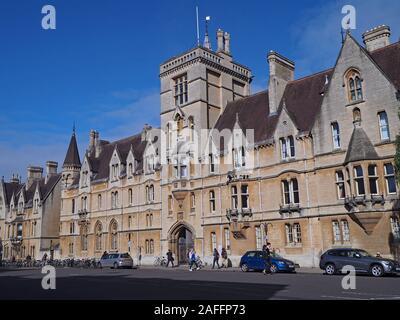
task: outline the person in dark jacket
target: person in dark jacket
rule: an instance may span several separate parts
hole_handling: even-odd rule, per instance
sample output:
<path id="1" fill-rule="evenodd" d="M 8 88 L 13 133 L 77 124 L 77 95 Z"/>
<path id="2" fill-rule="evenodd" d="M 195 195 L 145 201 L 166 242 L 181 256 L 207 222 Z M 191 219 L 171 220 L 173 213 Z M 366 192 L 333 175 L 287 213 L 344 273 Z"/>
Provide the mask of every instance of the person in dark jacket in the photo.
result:
<path id="1" fill-rule="evenodd" d="M 215 267 L 215 263 L 217 265 L 218 269 L 220 269 L 219 260 L 220 256 L 217 249 L 215 248 L 213 252 L 213 264 L 212 269 L 216 268 Z"/>
<path id="2" fill-rule="evenodd" d="M 263 251 L 265 255 L 265 268 L 263 272 L 264 274 L 268 274 L 272 275 L 271 268 L 271 260 L 272 248 L 271 243 L 268 242 L 266 246 L 263 247 Z"/>
<path id="3" fill-rule="evenodd" d="M 172 269 L 174 266 L 174 260 L 172 251 L 169 249 L 166 255 L 167 257 L 167 262 L 166 267 L 168 268 L 170 261 L 172 265 Z"/>

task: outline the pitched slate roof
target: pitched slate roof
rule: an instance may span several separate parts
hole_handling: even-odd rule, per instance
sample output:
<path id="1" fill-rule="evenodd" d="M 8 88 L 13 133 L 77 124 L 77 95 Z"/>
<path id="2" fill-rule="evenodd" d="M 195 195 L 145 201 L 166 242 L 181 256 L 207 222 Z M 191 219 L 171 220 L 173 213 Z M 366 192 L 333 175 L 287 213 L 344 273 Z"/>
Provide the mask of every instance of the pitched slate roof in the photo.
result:
<path id="1" fill-rule="evenodd" d="M 216 123 L 214 128 L 220 132 L 225 129 L 232 130 L 238 117 L 240 125 L 243 130 L 248 129 L 254 129 L 254 141 L 256 145 L 261 145 L 272 139 L 278 120 L 283 108 L 286 108 L 289 115 L 300 132 L 307 132 L 311 130 L 322 103 L 326 80 L 332 76 L 333 68 L 305 78 L 289 82 L 286 88 L 277 113 L 270 114 L 268 90 L 229 103 Z"/>
<path id="2" fill-rule="evenodd" d="M 109 177 L 109 166 L 111 158 L 115 148 L 117 149 L 121 158 L 121 162 L 125 163 L 132 146 L 134 158 L 139 162 L 135 170 L 141 170 L 143 165 L 142 159 L 144 151 L 146 147 L 147 143 L 146 141 L 142 142 L 141 137 L 141 133 L 133 136 L 126 138 L 110 143 L 111 142 L 102 141 L 102 146 L 100 154 L 97 158 L 93 155 L 89 156 L 88 158 L 91 169 L 93 173 L 92 177 L 92 181 L 96 181 L 106 179 Z"/>
<path id="3" fill-rule="evenodd" d="M 5 203 L 9 206 L 13 193 L 17 194 L 21 189 L 23 186 L 24 185 L 16 182 L 4 182 L 3 187 L 4 185 L 5 194 L 6 200 L 5 198 Z"/>
<path id="4" fill-rule="evenodd" d="M 307 77 L 289 82 L 286 87 L 276 115 L 270 114 L 269 106 L 268 91 L 264 91 L 257 94 L 234 101 L 229 103 L 222 114 L 217 121 L 214 128 L 220 131 L 224 129 L 232 130 L 236 122 L 236 115 L 238 116 L 240 125 L 243 130 L 248 129 L 254 129 L 255 144 L 260 145 L 272 139 L 279 116 L 284 107 L 299 131 L 305 133 L 311 131 L 322 104 L 323 100 L 323 93 L 327 90 L 326 79 L 330 80 L 335 69 L 333 68 Z M 388 46 L 369 53 L 365 51 L 400 91 L 400 41 Z"/>
<path id="5" fill-rule="evenodd" d="M 49 178 L 46 184 L 46 178 L 44 177 L 33 182 L 27 190 L 25 189 L 26 184 L 21 184 L 19 188 L 15 193 L 15 197 L 17 202 L 22 192 L 24 195 L 25 205 L 29 207 L 32 206 L 35 193 L 37 185 L 39 185 L 39 192 L 42 200 L 46 199 L 60 180 L 62 175 L 60 174 L 55 174 L 49 177 Z"/>
<path id="6" fill-rule="evenodd" d="M 361 127 L 359 127 L 354 129 L 349 145 L 344 163 L 346 164 L 362 160 L 378 160 L 379 157 L 372 143 L 365 132 Z"/>
<path id="7" fill-rule="evenodd" d="M 393 83 L 398 90 L 400 90 L 400 42 L 398 42 L 380 49 L 378 49 L 370 53 L 371 58 L 374 60 Z"/>
<path id="8" fill-rule="evenodd" d="M 63 166 L 76 166 L 80 168 L 81 164 L 77 143 L 75 133 L 73 133 L 71 137 L 70 143 L 66 155 Z"/>

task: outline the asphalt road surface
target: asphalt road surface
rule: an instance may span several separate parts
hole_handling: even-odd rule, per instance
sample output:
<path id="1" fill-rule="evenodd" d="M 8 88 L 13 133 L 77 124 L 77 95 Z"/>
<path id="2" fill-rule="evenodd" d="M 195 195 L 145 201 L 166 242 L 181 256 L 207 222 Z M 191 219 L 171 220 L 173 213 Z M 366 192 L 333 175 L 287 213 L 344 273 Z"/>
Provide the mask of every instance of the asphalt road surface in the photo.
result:
<path id="1" fill-rule="evenodd" d="M 56 290 L 43 290 L 41 284 L 43 276 L 40 270 L 18 270 L 12 271 L 0 270 L 0 300 L 30 299 L 41 300 L 55 299 L 60 300 L 68 299 L 79 300 L 83 299 L 132 300 L 194 300 L 198 299 L 217 300 L 307 300 L 311 299 L 326 300 L 400 300 L 400 277 L 394 276 L 379 278 L 373 278 L 366 276 L 356 276 L 356 290 L 344 290 L 341 285 L 343 276 L 329 276 L 317 273 L 278 274 L 267 276 L 260 273 L 220 270 L 203 270 L 191 272 L 185 269 L 166 269 L 144 268 L 134 270 L 84 269 L 67 268 L 56 270 Z"/>

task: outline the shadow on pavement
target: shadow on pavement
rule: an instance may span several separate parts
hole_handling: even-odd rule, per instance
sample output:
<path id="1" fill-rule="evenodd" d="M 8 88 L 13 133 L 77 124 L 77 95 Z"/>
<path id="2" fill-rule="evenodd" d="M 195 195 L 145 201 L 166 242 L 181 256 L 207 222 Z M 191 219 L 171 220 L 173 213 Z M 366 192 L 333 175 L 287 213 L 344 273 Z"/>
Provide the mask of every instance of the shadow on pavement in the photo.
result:
<path id="1" fill-rule="evenodd" d="M 286 285 L 279 285 L 264 283 L 257 284 L 245 283 L 234 283 L 226 282 L 187 280 L 175 280 L 155 278 L 140 279 L 136 278 L 108 276 L 77 277 L 57 278 L 56 283 L 56 290 L 43 290 L 41 286 L 41 279 L 32 279 L 21 277 L 11 276 L 0 279 L 0 300 L 18 300 L 22 299 L 26 300 L 57 299 L 61 300 L 68 299 L 78 300 L 93 299 L 126 300 L 188 300 L 192 299 L 223 300 L 265 300 L 273 298 L 278 292 L 285 289 Z"/>

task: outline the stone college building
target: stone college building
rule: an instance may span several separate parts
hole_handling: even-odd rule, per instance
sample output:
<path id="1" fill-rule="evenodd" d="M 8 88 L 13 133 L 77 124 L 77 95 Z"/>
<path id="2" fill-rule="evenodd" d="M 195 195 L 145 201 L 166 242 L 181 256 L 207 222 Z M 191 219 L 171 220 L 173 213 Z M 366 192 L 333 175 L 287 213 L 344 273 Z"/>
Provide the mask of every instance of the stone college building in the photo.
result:
<path id="1" fill-rule="evenodd" d="M 277 52 L 268 52 L 269 84 L 265 91 L 250 95 L 252 75 L 250 69 L 234 61 L 230 48 L 230 34 L 217 30 L 217 49 L 213 52 L 207 35 L 203 46 L 199 46 L 165 62 L 160 66 L 161 128 L 153 128 L 146 124 L 138 134 L 113 142 L 102 140 L 99 132 L 91 130 L 86 153 L 80 157 L 75 132 L 71 137 L 59 182 L 56 174 L 29 186 L 21 186 L 19 182 L 3 183 L 0 189 L 0 223 L 3 241 L 9 256 L 18 236 L 20 219 L 23 227 L 28 229 L 33 215 L 27 208 L 38 199 L 40 209 L 59 183 L 61 189 L 59 209 L 47 223 L 56 223 L 59 238 L 53 242 L 60 257 L 88 258 L 101 256 L 103 252 L 128 252 L 143 264 L 151 264 L 171 248 L 177 263 L 186 263 L 187 250 L 193 247 L 204 261 L 211 262 L 213 249 L 226 249 L 233 266 L 237 266 L 242 255 L 248 250 L 260 249 L 267 240 L 280 254 L 305 267 L 318 266 L 320 255 L 331 247 L 358 247 L 383 256 L 399 258 L 400 231 L 398 193 L 394 169 L 395 139 L 400 130 L 398 115 L 400 104 L 400 43 L 390 44 L 390 27 L 380 26 L 363 34 L 364 46 L 360 44 L 348 33 L 333 68 L 299 79 L 295 79 L 295 63 Z M 51 246 L 34 244 L 34 250 Z M 19 202 L 24 203 L 25 210 L 19 211 Z"/>

